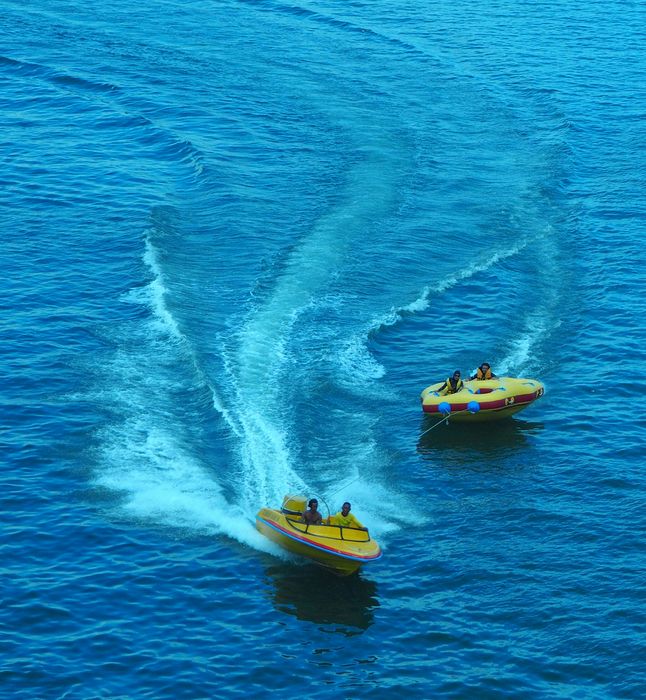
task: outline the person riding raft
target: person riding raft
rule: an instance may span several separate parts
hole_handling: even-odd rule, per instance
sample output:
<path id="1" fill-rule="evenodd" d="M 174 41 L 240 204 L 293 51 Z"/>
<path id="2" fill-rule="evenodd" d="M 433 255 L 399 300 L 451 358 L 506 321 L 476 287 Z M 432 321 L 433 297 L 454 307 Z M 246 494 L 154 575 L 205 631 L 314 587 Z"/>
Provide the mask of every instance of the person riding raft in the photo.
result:
<path id="1" fill-rule="evenodd" d="M 496 378 L 496 376 L 491 370 L 489 363 L 485 362 L 479 366 L 474 375 L 470 377 L 470 380 L 477 380 L 482 381 Z"/>
<path id="2" fill-rule="evenodd" d="M 441 395 L 446 395 L 456 393 L 464 387 L 464 383 L 461 379 L 461 374 L 459 370 L 457 370 L 453 373 L 452 377 L 448 377 L 445 382 L 442 386 L 437 392 Z"/>

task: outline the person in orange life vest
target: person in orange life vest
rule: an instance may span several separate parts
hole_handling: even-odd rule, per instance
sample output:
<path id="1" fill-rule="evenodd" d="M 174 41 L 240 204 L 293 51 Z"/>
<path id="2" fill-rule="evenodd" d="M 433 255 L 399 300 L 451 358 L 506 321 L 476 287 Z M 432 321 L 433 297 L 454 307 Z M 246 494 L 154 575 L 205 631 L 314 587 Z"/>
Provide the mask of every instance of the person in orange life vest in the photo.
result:
<path id="1" fill-rule="evenodd" d="M 334 525 L 364 530 L 367 530 L 350 511 L 352 505 L 348 502 L 344 502 L 341 511 L 334 515 L 330 516 L 329 521 L 329 525 Z"/>
<path id="2" fill-rule="evenodd" d="M 486 380 L 496 378 L 496 376 L 491 370 L 489 363 L 483 362 L 478 368 L 475 374 L 469 378 L 471 380 L 475 379 L 480 380 Z"/>
<path id="3" fill-rule="evenodd" d="M 305 522 L 309 525 L 318 525 L 322 524 L 322 517 L 318 510 L 318 501 L 315 499 L 310 499 L 308 503 L 308 510 L 303 513 L 301 517 L 301 522 Z"/>
<path id="4" fill-rule="evenodd" d="M 456 393 L 462 389 L 464 385 L 461 379 L 461 374 L 459 370 L 456 370 L 451 377 L 449 377 L 438 391 L 439 395 L 444 395 Z"/>

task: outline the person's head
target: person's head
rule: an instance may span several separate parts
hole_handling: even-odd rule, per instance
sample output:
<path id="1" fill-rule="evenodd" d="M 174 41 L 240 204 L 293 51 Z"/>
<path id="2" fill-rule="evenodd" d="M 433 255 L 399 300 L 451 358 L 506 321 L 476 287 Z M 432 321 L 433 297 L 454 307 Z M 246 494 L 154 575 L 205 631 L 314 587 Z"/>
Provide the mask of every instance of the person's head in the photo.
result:
<path id="1" fill-rule="evenodd" d="M 316 510 L 318 506 L 318 502 L 317 500 L 313 498 L 314 499 L 310 499 L 308 503 L 308 507 L 312 510 Z"/>
<path id="2" fill-rule="evenodd" d="M 351 509 L 351 504 L 348 502 L 344 502 L 342 506 L 342 510 L 341 511 L 344 516 L 348 516 L 347 515 Z"/>
<path id="3" fill-rule="evenodd" d="M 453 379 L 455 380 L 459 380 L 461 376 L 461 372 L 458 370 L 456 370 L 453 374 Z"/>
<path id="4" fill-rule="evenodd" d="M 482 363 L 480 367 L 483 372 L 490 370 L 490 366 L 489 363 L 485 362 L 483 363 Z"/>

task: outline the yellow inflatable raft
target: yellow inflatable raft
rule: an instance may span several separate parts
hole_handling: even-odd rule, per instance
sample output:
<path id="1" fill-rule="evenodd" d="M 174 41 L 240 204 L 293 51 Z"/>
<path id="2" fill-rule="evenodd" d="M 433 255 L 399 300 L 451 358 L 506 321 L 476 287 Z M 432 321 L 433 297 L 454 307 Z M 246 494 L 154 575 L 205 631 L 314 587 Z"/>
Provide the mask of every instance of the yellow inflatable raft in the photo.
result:
<path id="1" fill-rule="evenodd" d="M 306 509 L 306 498 L 301 496 L 285 496 L 281 510 L 262 508 L 256 516 L 256 527 L 262 534 L 288 551 L 308 558 L 339 575 L 349 575 L 354 573 L 364 564 L 379 559 L 382 555 L 381 549 L 375 540 L 371 539 L 367 530 L 323 524 L 319 525 L 309 525 L 300 521 L 301 515 Z"/>
<path id="2" fill-rule="evenodd" d="M 508 417 L 524 409 L 544 394 L 544 385 L 537 380 L 521 378 L 502 377 L 488 380 L 470 380 L 465 382 L 461 390 L 452 394 L 440 395 L 439 390 L 445 382 L 433 384 L 423 390 L 420 397 L 423 411 L 438 419 L 449 418 L 453 421 L 468 422 L 478 422 L 496 420 Z"/>

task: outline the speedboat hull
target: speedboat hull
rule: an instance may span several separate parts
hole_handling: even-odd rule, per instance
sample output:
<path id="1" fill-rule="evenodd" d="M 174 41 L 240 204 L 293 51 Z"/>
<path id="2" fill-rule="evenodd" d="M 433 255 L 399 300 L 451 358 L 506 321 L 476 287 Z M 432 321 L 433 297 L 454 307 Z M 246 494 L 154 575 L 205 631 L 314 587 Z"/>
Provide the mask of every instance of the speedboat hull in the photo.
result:
<path id="1" fill-rule="evenodd" d="M 299 516 L 287 515 L 279 510 L 267 508 L 262 508 L 256 516 L 256 528 L 266 537 L 290 552 L 307 558 L 339 575 L 349 575 L 355 573 L 364 564 L 381 558 L 382 554 L 380 547 L 370 536 L 368 531 L 333 525 L 309 525 L 300 521 Z"/>
<path id="2" fill-rule="evenodd" d="M 422 409 L 427 414 L 438 419 L 448 418 L 452 421 L 463 422 L 482 422 L 502 419 L 513 415 L 524 409 L 544 394 L 544 385 L 537 380 L 520 378 L 502 377 L 485 381 L 472 380 L 465 382 L 461 391 L 448 395 L 442 395 L 438 393 L 444 382 L 437 383 L 425 388 L 421 394 Z"/>

